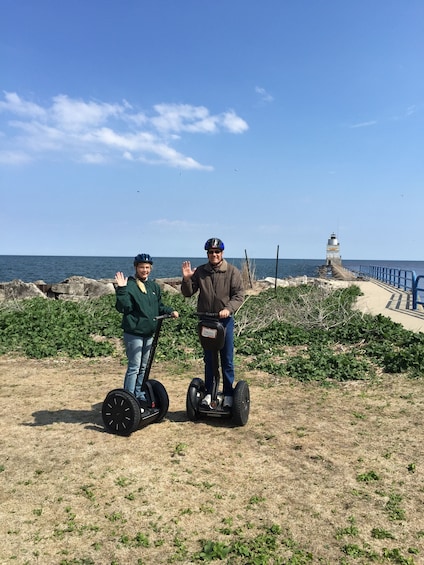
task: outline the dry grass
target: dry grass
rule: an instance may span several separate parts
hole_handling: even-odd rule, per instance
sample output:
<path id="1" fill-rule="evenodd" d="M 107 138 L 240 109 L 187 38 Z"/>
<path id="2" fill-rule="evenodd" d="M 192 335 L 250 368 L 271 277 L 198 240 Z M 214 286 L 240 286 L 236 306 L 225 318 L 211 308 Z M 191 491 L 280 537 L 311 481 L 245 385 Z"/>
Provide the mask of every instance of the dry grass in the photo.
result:
<path id="1" fill-rule="evenodd" d="M 108 390 L 121 385 L 124 369 L 116 359 L 89 361 L 48 360 L 36 361 L 0 356 L 0 380 L 2 433 L 0 443 L 1 563 L 80 564 L 127 564 L 193 563 L 204 539 L 225 543 L 254 538 L 273 524 L 281 527 L 276 555 L 269 563 L 287 563 L 291 553 L 287 539 L 298 549 L 298 559 L 289 563 L 307 563 L 309 551 L 314 563 L 370 563 L 369 557 L 350 558 L 342 549 L 346 544 L 374 552 L 385 563 L 424 563 L 423 412 L 423 383 L 400 377 L 386 377 L 378 383 L 352 383 L 328 389 L 284 380 L 276 382 L 267 375 L 238 372 L 239 378 L 249 378 L 252 402 L 249 423 L 243 428 L 233 428 L 229 422 L 211 419 L 192 424 L 185 416 L 185 395 L 190 379 L 202 370 L 198 363 L 184 371 L 179 367 L 156 365 L 153 376 L 163 382 L 170 396 L 170 410 L 165 420 L 125 438 L 103 432 L 100 407 Z M 378 539 L 372 535 L 373 528 L 392 535 L 394 539 Z M 248 557 L 228 562 L 250 564 Z"/>

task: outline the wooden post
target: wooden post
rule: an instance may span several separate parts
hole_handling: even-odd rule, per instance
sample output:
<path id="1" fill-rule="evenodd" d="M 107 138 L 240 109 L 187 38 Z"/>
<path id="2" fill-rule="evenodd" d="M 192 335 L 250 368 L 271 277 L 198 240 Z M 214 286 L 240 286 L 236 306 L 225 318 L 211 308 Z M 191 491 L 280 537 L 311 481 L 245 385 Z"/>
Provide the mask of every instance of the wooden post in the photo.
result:
<path id="1" fill-rule="evenodd" d="M 245 257 L 247 269 L 250 286 L 251 289 L 253 287 L 251 278 L 249 262 L 246 249 L 245 250 Z"/>
<path id="2" fill-rule="evenodd" d="M 274 288 L 276 293 L 277 286 L 278 270 L 279 248 L 279 245 L 277 245 L 276 265 L 275 274 L 275 286 Z"/>

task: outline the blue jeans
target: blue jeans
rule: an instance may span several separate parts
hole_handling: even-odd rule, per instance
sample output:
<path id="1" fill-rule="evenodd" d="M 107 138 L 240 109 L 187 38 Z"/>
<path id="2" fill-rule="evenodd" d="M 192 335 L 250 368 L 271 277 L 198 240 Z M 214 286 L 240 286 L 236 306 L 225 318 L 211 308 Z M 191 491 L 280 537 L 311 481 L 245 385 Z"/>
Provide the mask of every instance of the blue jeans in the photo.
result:
<path id="1" fill-rule="evenodd" d="M 153 340 L 153 336 L 147 337 L 136 336 L 124 332 L 123 336 L 128 362 L 127 370 L 125 375 L 124 384 L 124 389 L 129 392 L 135 395 L 137 399 L 146 400 L 144 392 L 141 389 L 146 368 Z"/>
<path id="2" fill-rule="evenodd" d="M 220 354 L 221 370 L 223 378 L 223 392 L 225 396 L 233 396 L 233 385 L 235 376 L 234 371 L 234 317 L 230 317 L 219 320 L 226 329 L 226 333 L 224 345 L 218 354 Z M 205 385 L 208 393 L 212 393 L 214 375 L 213 364 L 213 358 L 214 352 L 210 351 L 204 350 L 205 374 Z"/>

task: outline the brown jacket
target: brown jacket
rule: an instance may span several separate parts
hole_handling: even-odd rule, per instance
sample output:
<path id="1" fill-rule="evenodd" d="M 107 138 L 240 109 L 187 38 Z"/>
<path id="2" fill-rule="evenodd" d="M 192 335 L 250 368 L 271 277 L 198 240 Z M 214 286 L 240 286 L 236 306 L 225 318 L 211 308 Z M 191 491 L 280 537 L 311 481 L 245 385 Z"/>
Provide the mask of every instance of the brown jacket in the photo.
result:
<path id="1" fill-rule="evenodd" d="M 189 297 L 193 295 L 199 290 L 199 294 L 197 308 L 197 312 L 203 312 L 216 313 L 225 308 L 227 308 L 232 315 L 240 308 L 244 300 L 244 289 L 240 271 L 224 259 L 216 270 L 208 263 L 199 266 L 195 271 L 190 280 L 186 281 L 182 280 L 181 291 L 185 297 Z"/>

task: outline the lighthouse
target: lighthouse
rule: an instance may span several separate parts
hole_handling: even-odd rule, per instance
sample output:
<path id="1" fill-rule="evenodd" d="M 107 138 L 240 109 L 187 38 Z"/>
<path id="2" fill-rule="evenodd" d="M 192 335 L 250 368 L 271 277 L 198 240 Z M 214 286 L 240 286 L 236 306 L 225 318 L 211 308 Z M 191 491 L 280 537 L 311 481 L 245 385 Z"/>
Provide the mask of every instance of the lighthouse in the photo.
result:
<path id="1" fill-rule="evenodd" d="M 326 266 L 337 265 L 341 265 L 342 263 L 340 253 L 340 246 L 337 238 L 335 233 L 332 233 L 327 243 L 326 254 Z"/>

